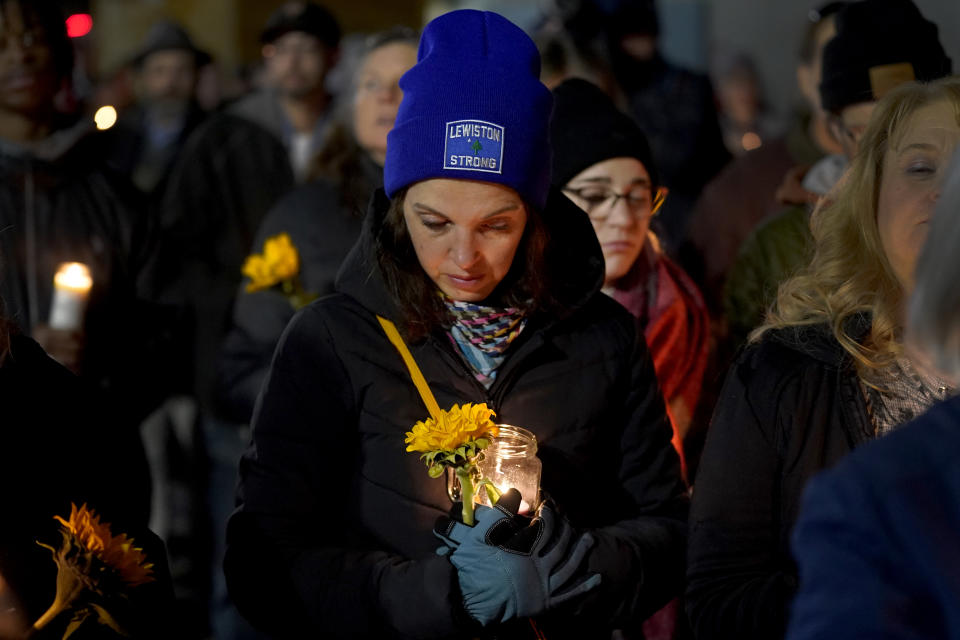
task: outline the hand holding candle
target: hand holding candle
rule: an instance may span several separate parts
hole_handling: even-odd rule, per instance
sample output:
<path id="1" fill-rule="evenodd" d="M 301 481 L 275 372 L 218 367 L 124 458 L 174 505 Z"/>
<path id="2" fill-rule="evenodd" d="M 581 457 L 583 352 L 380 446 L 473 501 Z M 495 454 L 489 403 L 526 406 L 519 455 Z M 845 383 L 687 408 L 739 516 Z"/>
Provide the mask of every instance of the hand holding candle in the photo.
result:
<path id="1" fill-rule="evenodd" d="M 51 308 L 49 324 L 52 329 L 74 331 L 81 329 L 90 290 L 92 286 L 92 280 L 89 270 L 85 264 L 75 262 L 61 264 L 54 278 L 54 294 Z"/>

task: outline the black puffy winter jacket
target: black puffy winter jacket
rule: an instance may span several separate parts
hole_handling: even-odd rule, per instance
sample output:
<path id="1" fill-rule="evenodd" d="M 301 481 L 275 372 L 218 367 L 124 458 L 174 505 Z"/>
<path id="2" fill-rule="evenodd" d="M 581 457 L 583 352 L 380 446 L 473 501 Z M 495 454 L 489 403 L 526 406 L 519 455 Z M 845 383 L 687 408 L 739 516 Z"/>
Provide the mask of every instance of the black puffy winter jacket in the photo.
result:
<path id="1" fill-rule="evenodd" d="M 253 443 L 241 461 L 238 509 L 229 523 L 225 567 L 230 594 L 246 618 L 280 637 L 477 637 L 477 630 L 464 625 L 455 571 L 446 558 L 435 555 L 434 521 L 450 509 L 444 479 L 430 479 L 418 455 L 405 452 L 404 433 L 427 413 L 404 365 L 374 316 L 397 317 L 379 272 L 373 240 L 389 204 L 381 190 L 376 192 L 361 237 L 340 271 L 336 293 L 300 311 L 285 331 L 253 415 Z M 600 291 L 604 262 L 587 217 L 561 195 L 554 194 L 544 216 L 551 236 L 547 262 L 567 311 L 560 317 L 534 316 L 512 346 L 489 391 L 479 384 L 442 333 L 408 345 L 441 407 L 466 402 L 485 402 L 497 412 L 497 420 L 526 427 L 537 435 L 543 468 L 542 485 L 575 526 L 592 529 L 597 540 L 585 568 L 602 574 L 601 588 L 576 606 L 543 619 L 540 626 L 549 638 L 610 638 L 610 629 L 637 624 L 678 592 L 682 582 L 686 496 L 649 353 L 631 315 Z M 499 637 L 511 637 L 511 632 L 495 630 Z"/>
<path id="2" fill-rule="evenodd" d="M 162 352 L 170 349 L 163 311 L 146 301 L 153 296 L 151 267 L 157 245 L 156 222 L 144 207 L 132 185 L 107 169 L 97 133 L 87 131 L 90 127 L 80 124 L 56 130 L 47 138 L 27 148 L 0 140 L 0 292 L 9 318 L 27 335 L 37 326 L 49 322 L 54 290 L 53 279 L 60 262 L 82 262 L 89 267 L 93 282 L 86 314 L 84 355 L 80 366 L 82 377 L 113 396 L 117 408 L 131 425 L 163 397 Z"/>
<path id="3" fill-rule="evenodd" d="M 699 640 L 737 638 L 780 638 L 784 634 L 788 608 L 797 584 L 796 567 L 790 553 L 790 535 L 797 518 L 803 489 L 814 474 L 833 465 L 858 445 L 875 435 L 853 362 L 825 324 L 769 331 L 758 343 L 748 346 L 731 368 L 713 416 L 699 470 L 691 510 L 686 605 L 694 633 Z M 847 330 L 860 338 L 869 332 L 869 319 L 857 316 Z"/>
<path id="4" fill-rule="evenodd" d="M 300 281 L 305 291 L 318 296 L 334 293 L 336 273 L 360 234 L 364 206 L 376 188 L 382 185 L 383 169 L 365 156 L 360 163 L 362 174 L 354 177 L 353 193 L 345 193 L 342 184 L 323 178 L 297 187 L 278 202 L 258 229 L 251 253 L 260 253 L 268 237 L 287 232 L 298 252 L 300 261 Z M 218 371 L 218 399 L 224 416 L 241 423 L 248 423 L 260 388 L 269 370 L 271 359 L 282 332 L 294 314 L 294 308 L 283 294 L 273 289 L 248 292 L 242 283 L 233 310 L 232 325 L 223 344 Z M 355 208 L 354 202 L 363 202 Z"/>

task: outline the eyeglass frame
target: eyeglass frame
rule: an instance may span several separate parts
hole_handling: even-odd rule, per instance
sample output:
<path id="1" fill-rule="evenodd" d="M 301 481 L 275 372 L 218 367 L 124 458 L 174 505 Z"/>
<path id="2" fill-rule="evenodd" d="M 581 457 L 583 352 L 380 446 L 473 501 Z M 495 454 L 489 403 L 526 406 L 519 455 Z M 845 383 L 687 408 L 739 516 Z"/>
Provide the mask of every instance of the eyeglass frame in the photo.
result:
<path id="1" fill-rule="evenodd" d="M 603 202 L 594 206 L 594 210 L 598 209 L 602 206 L 608 206 L 608 214 L 601 216 L 594 216 L 590 210 L 586 212 L 592 221 L 601 222 L 605 221 L 613 210 L 618 200 L 623 199 L 627 200 L 629 210 L 629 191 L 626 193 L 617 193 L 610 188 Z M 655 191 L 653 195 L 653 200 L 651 204 L 649 217 L 653 218 L 661 208 L 669 192 L 668 187 L 660 186 Z M 560 191 L 574 195 L 582 200 L 586 200 L 582 194 L 583 191 L 592 187 L 583 187 L 579 189 L 574 189 L 567 187 L 562 187 Z"/>

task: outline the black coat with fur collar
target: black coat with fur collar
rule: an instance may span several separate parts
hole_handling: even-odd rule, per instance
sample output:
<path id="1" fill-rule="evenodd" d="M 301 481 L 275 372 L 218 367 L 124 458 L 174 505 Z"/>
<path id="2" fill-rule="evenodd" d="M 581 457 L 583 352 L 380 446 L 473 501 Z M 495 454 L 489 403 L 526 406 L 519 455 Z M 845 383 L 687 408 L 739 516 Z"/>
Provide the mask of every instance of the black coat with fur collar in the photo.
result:
<path id="1" fill-rule="evenodd" d="M 376 192 L 360 239 L 340 271 L 336 294 L 313 303 L 295 317 L 284 333 L 253 417 L 253 444 L 240 463 L 239 507 L 228 527 L 227 579 L 233 599 L 247 618 L 281 636 L 366 637 L 475 637 L 478 631 L 463 622 L 455 571 L 446 559 L 435 555 L 434 521 L 450 509 L 444 479 L 430 479 L 418 455 L 405 452 L 404 433 L 428 414 L 401 359 L 374 316 L 397 317 L 380 275 L 373 239 L 389 205 L 381 190 Z M 543 622 L 548 637 L 608 637 L 610 627 L 636 624 L 678 592 L 682 576 L 686 498 L 651 360 L 633 317 L 601 291 L 603 260 L 587 217 L 560 194 L 553 195 L 544 215 L 550 236 L 547 263 L 566 311 L 561 317 L 533 316 L 509 351 L 489 391 L 476 381 L 443 333 L 409 345 L 441 408 L 464 402 L 485 402 L 497 412 L 497 421 L 524 426 L 536 434 L 543 467 L 542 486 L 577 527 L 594 529 L 598 542 L 589 559 L 589 569 L 603 573 L 603 586 L 577 607 Z"/>

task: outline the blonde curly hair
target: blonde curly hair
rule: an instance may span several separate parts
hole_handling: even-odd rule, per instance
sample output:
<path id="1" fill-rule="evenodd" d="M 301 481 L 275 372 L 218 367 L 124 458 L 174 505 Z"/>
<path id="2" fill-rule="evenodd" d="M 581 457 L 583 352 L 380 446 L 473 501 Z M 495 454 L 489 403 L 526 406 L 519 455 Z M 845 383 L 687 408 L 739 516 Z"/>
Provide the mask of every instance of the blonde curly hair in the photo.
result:
<path id="1" fill-rule="evenodd" d="M 771 329 L 826 323 L 840 344 L 853 358 L 861 377 L 886 366 L 901 353 L 905 293 L 884 251 L 877 224 L 878 200 L 887 150 L 898 148 L 907 121 L 919 108 L 942 101 L 951 103 L 960 126 L 960 78 L 952 77 L 928 83 L 909 82 L 893 90 L 877 104 L 856 155 L 843 179 L 815 210 L 811 220 L 811 230 L 814 240 L 814 253 L 810 264 L 780 286 L 777 297 L 763 323 L 750 336 L 751 343 Z M 870 334 L 862 340 L 848 332 L 847 320 L 861 313 L 869 314 L 871 321 Z"/>

